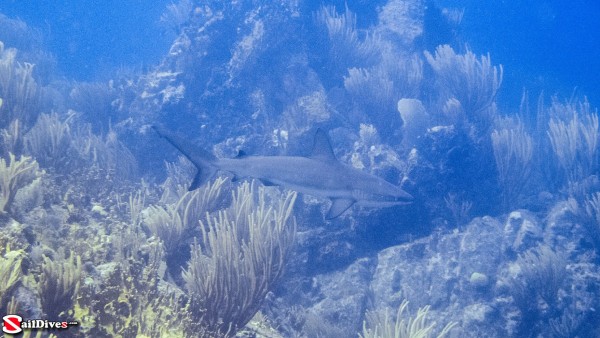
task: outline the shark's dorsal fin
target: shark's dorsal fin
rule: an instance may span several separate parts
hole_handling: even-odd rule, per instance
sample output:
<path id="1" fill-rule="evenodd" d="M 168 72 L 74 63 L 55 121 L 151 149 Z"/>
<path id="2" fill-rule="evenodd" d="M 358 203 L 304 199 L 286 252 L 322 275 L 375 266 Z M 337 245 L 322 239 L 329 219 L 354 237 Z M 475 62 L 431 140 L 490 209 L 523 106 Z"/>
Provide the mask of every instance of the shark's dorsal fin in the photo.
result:
<path id="1" fill-rule="evenodd" d="M 355 202 L 355 200 L 351 199 L 337 198 L 339 199 L 332 199 L 332 204 L 326 216 L 326 219 L 329 220 L 337 217 L 340 215 L 352 206 Z"/>
<path id="2" fill-rule="evenodd" d="M 325 131 L 319 128 L 316 132 L 313 145 L 312 152 L 310 156 L 311 159 L 319 160 L 328 162 L 333 161 L 337 161 L 334 153 L 328 136 Z"/>
<path id="3" fill-rule="evenodd" d="M 244 158 L 248 156 L 246 152 L 242 150 L 239 150 L 237 156 L 234 158 L 239 159 Z"/>

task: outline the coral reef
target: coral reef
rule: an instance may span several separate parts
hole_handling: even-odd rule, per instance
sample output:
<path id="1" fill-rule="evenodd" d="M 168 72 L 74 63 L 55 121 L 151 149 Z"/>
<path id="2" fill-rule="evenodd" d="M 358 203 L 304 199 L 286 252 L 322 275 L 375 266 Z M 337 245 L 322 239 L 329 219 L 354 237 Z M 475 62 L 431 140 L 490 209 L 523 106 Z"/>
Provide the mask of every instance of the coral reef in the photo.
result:
<path id="1" fill-rule="evenodd" d="M 350 2 L 343 8 L 299 1 L 267 2 L 246 1 L 236 2 L 182 0 L 169 5 L 161 19 L 176 39 L 160 64 L 139 71 L 121 72 L 109 81 L 82 83 L 50 80 L 34 63 L 46 58 L 40 50 L 36 59 L 14 35 L 0 46 L 0 311 L 38 318 L 78 320 L 81 324 L 66 334 L 76 337 L 236 337 L 375 337 L 386 336 L 507 337 L 598 336 L 600 273 L 600 165 L 598 112 L 586 98 L 538 100 L 536 109 L 530 109 L 527 93 L 517 114 L 497 104 L 504 68 L 492 62 L 491 56 L 446 40 L 429 47 L 427 20 L 435 4 L 421 0 L 380 2 L 366 11 L 364 1 Z M 331 222 L 324 219 L 327 201 L 223 175 L 195 191 L 187 191 L 196 169 L 186 159 L 159 147 L 150 125 L 159 123 L 186 133 L 198 146 L 211 149 L 219 157 L 233 157 L 244 153 L 307 155 L 314 128 L 328 128 L 339 160 L 401 186 L 416 197 L 411 206 L 380 209 L 358 208 Z M 19 22 L 0 17 L 0 38 L 29 30 Z M 459 22 L 463 12 L 445 9 L 448 17 Z M 408 301 L 419 310 L 409 316 Z"/>
<path id="2" fill-rule="evenodd" d="M 366 321 L 363 327 L 363 333 L 359 337 L 364 338 L 397 337 L 399 338 L 418 337 L 430 337 L 434 328 L 434 324 L 430 324 L 426 323 L 426 317 L 429 310 L 429 305 L 418 309 L 416 316 L 405 319 L 404 314 L 409 302 L 404 300 L 398 309 L 395 319 L 391 318 L 387 310 L 384 315 L 380 314 L 369 313 L 368 316 L 371 328 L 367 328 Z M 441 338 L 447 335 L 457 323 L 449 323 L 435 336 Z"/>
<path id="3" fill-rule="evenodd" d="M 5 48 L 4 43 L 0 42 L 0 96 L 3 100 L 3 103 L 0 107 L 0 127 L 5 128 L 14 120 L 19 119 L 21 123 L 28 124 L 33 120 L 38 112 L 41 95 L 41 91 L 32 75 L 34 64 L 16 61 L 17 50 L 13 48 Z"/>
<path id="4" fill-rule="evenodd" d="M 57 113 L 52 114 L 41 114 L 38 118 L 36 124 L 23 136 L 24 151 L 33 155 L 42 166 L 55 168 L 58 170 L 64 170 L 75 167 L 78 163 L 76 162 L 75 155 L 72 151 L 71 146 L 72 141 L 71 128 L 71 122 L 73 115 L 69 116 L 62 122 Z"/>
<path id="5" fill-rule="evenodd" d="M 198 325 L 217 336 L 229 337 L 242 328 L 259 310 L 267 294 L 280 277 L 293 245 L 296 231 L 295 221 L 291 215 L 296 195 L 293 191 L 280 196 L 268 196 L 266 190 L 260 189 L 256 194 L 255 187 L 245 182 L 234 194 L 231 208 L 220 211 L 217 216 L 209 217 L 206 223 L 201 220 L 202 246 L 196 242 L 192 245 L 192 253 L 187 269 L 182 273 L 186 288 L 190 294 L 194 321 Z"/>
<path id="6" fill-rule="evenodd" d="M 503 203 L 505 208 L 509 210 L 516 207 L 522 191 L 530 178 L 533 154 L 533 142 L 531 138 L 521 125 L 510 129 L 494 130 L 491 135 L 494 154 L 498 175 L 499 183 L 503 190 Z"/>
<path id="7" fill-rule="evenodd" d="M 562 104 L 554 100 L 549 110 L 550 119 L 548 123 L 548 134 L 555 156 L 566 178 L 567 184 L 572 185 L 586 178 L 595 173 L 598 166 L 598 145 L 600 132 L 597 112 L 592 112 L 588 102 L 570 103 Z"/>
<path id="8" fill-rule="evenodd" d="M 71 310 L 78 296 L 82 274 L 82 268 L 81 257 L 73 254 L 67 259 L 57 259 L 54 261 L 46 256 L 43 256 L 43 261 L 41 267 L 41 273 L 37 287 L 43 312 L 46 317 L 53 318 L 60 318 L 66 316 L 66 311 Z"/>
<path id="9" fill-rule="evenodd" d="M 39 169 L 38 163 L 30 157 L 22 156 L 17 160 L 15 155 L 9 152 L 9 158 L 7 162 L 4 158 L 0 158 L 0 211 L 4 213 L 9 211 L 18 191 L 31 183 L 43 173 Z"/>
<path id="10" fill-rule="evenodd" d="M 482 56 L 478 59 L 474 52 L 468 51 L 463 55 L 458 54 L 448 45 L 438 46 L 434 54 L 425 51 L 425 56 L 436 75 L 436 82 L 439 87 L 439 93 L 442 101 L 456 99 L 464 110 L 469 120 L 475 122 L 480 134 L 486 133 L 493 122 L 493 114 L 488 108 L 493 104 L 503 79 L 503 69 L 501 65 L 497 67 L 492 65 L 490 55 Z"/>
<path id="11" fill-rule="evenodd" d="M 10 248 L 4 248 L 4 257 L 0 257 L 0 308 L 3 309 L 7 308 L 10 299 L 9 296 L 20 281 L 22 277 L 22 269 L 21 267 L 24 256 L 23 252 L 19 250 L 10 250 Z"/>

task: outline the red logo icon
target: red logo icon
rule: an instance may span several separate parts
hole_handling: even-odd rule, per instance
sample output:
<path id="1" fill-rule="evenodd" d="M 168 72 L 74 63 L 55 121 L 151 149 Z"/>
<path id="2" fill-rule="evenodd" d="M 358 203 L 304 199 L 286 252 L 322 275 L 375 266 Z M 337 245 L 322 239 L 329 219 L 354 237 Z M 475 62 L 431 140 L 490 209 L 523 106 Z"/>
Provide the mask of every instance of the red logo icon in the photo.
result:
<path id="1" fill-rule="evenodd" d="M 22 319 L 23 318 L 17 315 L 7 315 L 1 318 L 3 318 L 3 329 L 2 327 L 3 332 L 10 334 L 16 334 L 21 332 L 22 330 L 21 325 Z"/>

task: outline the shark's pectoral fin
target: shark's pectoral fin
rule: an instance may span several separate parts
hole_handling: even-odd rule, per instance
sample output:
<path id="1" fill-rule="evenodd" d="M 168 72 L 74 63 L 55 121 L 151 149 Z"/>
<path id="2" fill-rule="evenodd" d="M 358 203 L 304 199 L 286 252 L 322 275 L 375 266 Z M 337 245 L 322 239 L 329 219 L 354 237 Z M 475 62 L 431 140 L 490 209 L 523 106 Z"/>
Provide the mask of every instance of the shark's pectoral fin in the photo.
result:
<path id="1" fill-rule="evenodd" d="M 339 216 L 348 209 L 355 203 L 355 200 L 351 199 L 347 199 L 339 198 L 337 199 L 332 199 L 332 204 L 326 216 L 326 219 L 331 219 L 335 218 Z"/>

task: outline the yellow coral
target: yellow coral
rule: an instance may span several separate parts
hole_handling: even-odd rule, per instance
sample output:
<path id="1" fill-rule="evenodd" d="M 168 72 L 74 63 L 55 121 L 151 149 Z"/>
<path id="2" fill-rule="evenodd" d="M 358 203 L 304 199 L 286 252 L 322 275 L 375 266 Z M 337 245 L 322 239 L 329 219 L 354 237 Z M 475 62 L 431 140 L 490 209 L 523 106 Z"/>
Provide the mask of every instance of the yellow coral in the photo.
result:
<path id="1" fill-rule="evenodd" d="M 82 272 L 82 265 L 80 256 L 72 254 L 69 259 L 52 260 L 46 256 L 43 257 L 42 272 L 40 279 L 37 286 L 44 312 L 49 318 L 57 318 L 61 313 L 72 309 L 73 304 L 78 294 Z"/>
<path id="2" fill-rule="evenodd" d="M 21 264 L 24 256 L 22 251 L 20 250 L 11 251 L 10 248 L 7 248 L 4 257 L 0 257 L 0 308 L 5 308 L 5 306 L 8 302 L 11 290 L 20 280 L 22 275 Z"/>
<path id="3" fill-rule="evenodd" d="M 9 153 L 9 161 L 7 161 L 3 158 L 0 158 L 0 212 L 7 212 L 13 201 L 18 190 L 31 182 L 40 175 L 38 163 L 30 157 L 22 156 L 18 161 L 13 153 Z"/>

